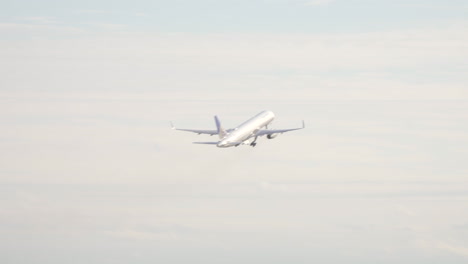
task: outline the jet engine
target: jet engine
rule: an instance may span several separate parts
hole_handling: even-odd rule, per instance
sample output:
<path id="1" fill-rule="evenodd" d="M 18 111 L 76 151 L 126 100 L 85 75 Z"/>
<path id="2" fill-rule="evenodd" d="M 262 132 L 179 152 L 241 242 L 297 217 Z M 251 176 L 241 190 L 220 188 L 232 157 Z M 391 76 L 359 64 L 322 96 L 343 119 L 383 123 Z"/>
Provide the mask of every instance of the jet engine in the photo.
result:
<path id="1" fill-rule="evenodd" d="M 276 138 L 275 137 L 279 134 L 267 134 L 267 138 L 270 139 Z"/>

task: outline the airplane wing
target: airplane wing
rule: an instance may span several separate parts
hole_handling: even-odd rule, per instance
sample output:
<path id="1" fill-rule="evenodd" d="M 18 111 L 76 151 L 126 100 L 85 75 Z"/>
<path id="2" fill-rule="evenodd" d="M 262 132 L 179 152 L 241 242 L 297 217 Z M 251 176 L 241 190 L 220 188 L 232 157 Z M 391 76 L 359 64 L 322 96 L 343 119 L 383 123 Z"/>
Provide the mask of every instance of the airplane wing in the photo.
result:
<path id="1" fill-rule="evenodd" d="M 188 129 L 183 129 L 174 127 L 174 126 L 171 121 L 171 125 L 172 129 L 181 131 L 192 132 L 198 134 L 218 135 L 218 131 L 216 130 L 206 130 Z"/>
<path id="2" fill-rule="evenodd" d="M 219 133 L 215 130 L 199 130 L 187 129 L 183 129 L 173 128 L 173 129 L 181 131 L 191 132 L 199 134 L 207 134 L 212 135 L 216 135 Z"/>
<path id="3" fill-rule="evenodd" d="M 303 120 L 302 122 L 302 127 L 298 128 L 286 129 L 267 129 L 259 130 L 256 134 L 256 136 L 270 135 L 275 134 L 279 134 L 291 131 L 303 129 L 305 128 L 305 124 Z"/>
<path id="4" fill-rule="evenodd" d="M 216 145 L 220 142 L 191 142 L 194 144 L 205 144 L 212 145 Z"/>

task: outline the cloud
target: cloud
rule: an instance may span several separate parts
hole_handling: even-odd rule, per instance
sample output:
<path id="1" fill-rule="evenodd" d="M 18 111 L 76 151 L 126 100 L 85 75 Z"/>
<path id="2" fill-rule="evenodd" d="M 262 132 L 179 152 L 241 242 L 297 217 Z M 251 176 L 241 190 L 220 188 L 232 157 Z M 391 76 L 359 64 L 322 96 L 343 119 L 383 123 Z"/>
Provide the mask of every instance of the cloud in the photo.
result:
<path id="1" fill-rule="evenodd" d="M 75 13 L 80 14 L 100 14 L 109 13 L 109 11 L 99 10 L 91 9 L 87 9 L 89 10 L 79 10 L 75 11 Z"/>
<path id="2" fill-rule="evenodd" d="M 81 34 L 88 32 L 82 28 L 78 27 L 64 26 L 52 23 L 42 23 L 44 22 L 37 23 L 31 22 L 29 23 L 0 23 L 0 39 L 10 40 L 21 40 L 27 38 L 33 37 L 41 39 L 46 39 L 51 37 L 60 38 L 64 38 Z"/>
<path id="3" fill-rule="evenodd" d="M 57 22 L 55 17 L 37 16 L 33 16 L 35 17 L 21 17 L 17 19 L 19 20 L 35 24 L 56 24 Z"/>
<path id="4" fill-rule="evenodd" d="M 456 255 L 461 256 L 465 258 L 468 258 L 468 247 L 461 246 L 445 243 L 441 242 L 443 243 L 437 243 L 435 246 L 435 248 L 452 253 Z"/>
<path id="5" fill-rule="evenodd" d="M 11 24 L 0 24 L 1 36 L 19 35 L 23 36 L 32 35 L 38 37 L 32 42 L 25 42 L 20 45 L 10 42 L 2 43 L 0 53 L 11 60 L 29 56 L 20 69 L 9 66 L 4 68 L 4 82 L 26 87 L 31 80 L 53 81 L 48 76 L 53 72 L 60 73 L 48 87 L 86 87 L 78 76 L 85 74 L 94 85 L 121 88 L 132 86 L 141 89 L 152 87 L 165 87 L 169 89 L 182 89 L 196 84 L 215 91 L 220 84 L 230 91 L 251 87 L 257 87 L 251 94 L 274 90 L 287 98 L 297 98 L 313 92 L 316 99 L 459 99 L 468 98 L 465 73 L 467 69 L 464 63 L 468 57 L 468 41 L 463 24 L 440 28 L 418 29 L 360 34 L 192 34 L 130 33 L 125 25 L 101 23 L 88 24 L 94 29 L 67 28 L 49 25 Z M 84 33 L 82 38 L 51 40 L 46 36 L 67 35 Z M 35 69 L 34 57 L 38 53 L 44 58 L 41 69 Z M 73 63 L 58 67 L 61 58 L 69 58 Z M 18 72 L 29 72 L 30 78 L 17 79 Z M 65 85 L 61 83 L 71 78 L 77 82 Z M 290 87 L 287 91 L 280 87 Z"/>
<path id="6" fill-rule="evenodd" d="M 448 243 L 442 240 L 437 241 L 425 239 L 421 240 L 419 240 L 416 244 L 420 247 L 424 249 L 432 251 L 436 250 L 440 252 L 448 253 L 468 259 L 468 247 L 467 247 L 463 245 L 459 245 L 452 243 Z"/>
<path id="7" fill-rule="evenodd" d="M 167 231 L 157 232 L 141 231 L 133 229 L 124 229 L 126 230 L 110 231 L 106 232 L 106 234 L 114 238 L 126 239 L 127 240 L 164 240 L 162 241 L 171 240 L 178 240 L 179 235 L 175 233 Z"/>
<path id="8" fill-rule="evenodd" d="M 146 13 L 142 12 L 141 12 L 134 13 L 135 16 L 140 17 L 146 17 L 149 15 Z"/>
<path id="9" fill-rule="evenodd" d="M 101 23 L 97 22 L 95 23 L 86 23 L 86 24 L 91 26 L 100 30 L 103 30 L 107 32 L 118 31 L 122 31 L 129 28 L 128 27 L 128 26 L 124 24 L 108 23 Z"/>
<path id="10" fill-rule="evenodd" d="M 323 6 L 328 5 L 335 1 L 336 0 L 313 0 L 306 2 L 305 5 L 308 6 Z"/>

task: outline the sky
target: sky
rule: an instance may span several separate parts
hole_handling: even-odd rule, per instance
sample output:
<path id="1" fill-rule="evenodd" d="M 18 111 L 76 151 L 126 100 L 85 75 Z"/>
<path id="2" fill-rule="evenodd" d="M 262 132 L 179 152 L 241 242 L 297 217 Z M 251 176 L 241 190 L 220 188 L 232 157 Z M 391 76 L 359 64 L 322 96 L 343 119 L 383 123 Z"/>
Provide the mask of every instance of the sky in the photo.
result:
<path id="1" fill-rule="evenodd" d="M 0 237 L 0 262 L 9 264 L 44 263 L 287 263 L 466 263 L 468 259 L 468 77 L 468 5 L 467 1 L 415 0 L 359 0 L 143 1 L 54 1 L 0 0 Z M 220 149 L 212 146 L 194 145 L 192 141 L 211 141 L 211 137 L 170 130 L 170 121 L 182 128 L 214 129 L 213 115 L 218 115 L 226 128 L 234 127 L 262 110 L 271 110 L 277 115 L 272 128 L 298 127 L 305 119 L 306 129 L 280 135 L 274 139 L 260 138 L 257 146 Z"/>

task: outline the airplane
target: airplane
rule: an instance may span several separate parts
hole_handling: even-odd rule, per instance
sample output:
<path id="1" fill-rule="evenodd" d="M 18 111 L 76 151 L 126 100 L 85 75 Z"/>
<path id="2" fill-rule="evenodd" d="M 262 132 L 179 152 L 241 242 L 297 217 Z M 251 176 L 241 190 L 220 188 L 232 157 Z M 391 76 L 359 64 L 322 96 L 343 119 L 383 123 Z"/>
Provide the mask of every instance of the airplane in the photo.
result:
<path id="1" fill-rule="evenodd" d="M 220 140 L 211 142 L 192 142 L 195 144 L 204 144 L 215 145 L 220 148 L 224 148 L 242 145 L 249 145 L 255 148 L 256 144 L 257 138 L 261 136 L 265 136 L 269 139 L 273 139 L 279 134 L 291 131 L 303 129 L 305 128 L 305 124 L 302 120 L 302 127 L 287 129 L 268 129 L 268 125 L 274 120 L 275 116 L 273 112 L 269 111 L 262 111 L 256 115 L 235 128 L 225 130 L 221 125 L 221 123 L 218 117 L 214 116 L 216 126 L 217 130 L 207 130 L 185 129 L 177 128 L 171 123 L 172 129 L 182 131 L 191 132 L 199 134 L 218 135 Z"/>

